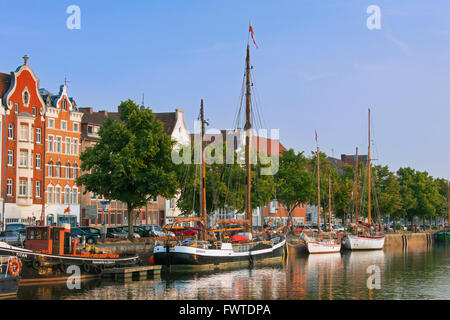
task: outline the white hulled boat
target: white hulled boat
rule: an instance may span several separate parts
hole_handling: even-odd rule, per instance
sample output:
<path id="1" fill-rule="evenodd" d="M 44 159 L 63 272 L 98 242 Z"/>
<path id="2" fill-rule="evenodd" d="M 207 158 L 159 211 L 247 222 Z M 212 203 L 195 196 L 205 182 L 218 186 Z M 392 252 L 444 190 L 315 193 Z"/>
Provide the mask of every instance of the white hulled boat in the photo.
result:
<path id="1" fill-rule="evenodd" d="M 357 222 L 355 226 L 356 234 L 348 234 L 343 238 L 342 243 L 344 247 L 349 250 L 378 250 L 383 249 L 384 244 L 385 240 L 385 235 L 380 233 L 376 233 L 372 231 L 371 206 L 371 156 L 370 147 L 371 143 L 370 136 L 370 108 L 369 110 L 369 136 L 368 159 L 368 225 L 359 222 L 358 219 L 358 149 L 356 149 L 356 218 L 356 222 Z M 359 224 L 365 225 L 366 229 L 362 234 L 359 231 Z"/>

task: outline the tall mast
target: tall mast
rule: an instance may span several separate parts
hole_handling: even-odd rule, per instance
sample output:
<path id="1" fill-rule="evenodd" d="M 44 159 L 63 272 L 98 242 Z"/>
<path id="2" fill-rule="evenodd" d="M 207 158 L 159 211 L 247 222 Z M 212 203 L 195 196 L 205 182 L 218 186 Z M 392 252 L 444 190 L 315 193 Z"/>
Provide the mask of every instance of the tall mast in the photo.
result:
<path id="1" fill-rule="evenodd" d="M 370 109 L 369 107 L 368 114 L 369 118 L 369 122 L 368 129 L 369 127 L 368 137 L 369 141 L 368 148 L 368 214 L 369 232 L 371 229 L 371 147 L 370 128 Z"/>
<path id="2" fill-rule="evenodd" d="M 205 143 L 204 145 L 205 137 L 205 128 L 204 111 L 203 98 L 201 101 L 201 123 L 202 127 L 201 132 L 202 160 L 201 171 L 201 203 L 200 201 L 201 215 L 204 226 L 204 230 L 202 233 L 202 238 L 204 242 L 208 238 L 206 237 L 207 223 L 206 200 L 206 189 L 205 178 L 206 174 L 205 165 Z"/>
<path id="3" fill-rule="evenodd" d="M 317 179 L 318 197 L 318 232 L 322 231 L 321 230 L 320 227 L 320 152 L 318 144 L 317 147 Z"/>
<path id="4" fill-rule="evenodd" d="M 356 205 L 355 207 L 356 225 L 356 234 L 358 234 L 358 174 L 359 168 L 358 163 L 359 159 L 358 152 L 358 148 L 356 148 L 356 165 L 355 172 L 356 176 L 355 195 L 355 201 Z"/>
<path id="5" fill-rule="evenodd" d="M 331 216 L 331 211 L 332 213 L 331 208 L 331 169 L 330 167 L 329 181 L 328 180 L 329 184 L 329 200 L 328 198 L 329 202 L 328 206 L 329 208 L 329 230 L 331 233 L 332 226 L 331 219 L 332 221 Z"/>
<path id="6" fill-rule="evenodd" d="M 246 212 L 248 220 L 249 220 L 250 232 L 252 232 L 252 222 L 251 199 L 251 175 L 250 154 L 251 150 L 250 146 L 251 142 L 251 127 L 252 129 L 251 120 L 251 94 L 250 71 L 250 48 L 248 43 L 247 45 L 246 68 L 246 122 L 245 126 L 246 134 L 246 147 L 245 151 L 246 169 L 246 186 L 247 184 L 246 193 Z"/>

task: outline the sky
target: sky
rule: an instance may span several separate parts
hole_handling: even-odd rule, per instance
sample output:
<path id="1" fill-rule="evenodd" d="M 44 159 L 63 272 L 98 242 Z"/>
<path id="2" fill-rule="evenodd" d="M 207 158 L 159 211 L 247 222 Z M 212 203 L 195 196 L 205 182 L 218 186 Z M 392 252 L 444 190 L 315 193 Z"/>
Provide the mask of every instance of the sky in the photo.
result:
<path id="1" fill-rule="evenodd" d="M 388 165 L 392 171 L 408 166 L 437 177 L 450 178 L 450 149 L 447 144 L 450 127 L 450 2 L 446 0 L 423 1 L 417 0 L 349 0 L 345 1 L 317 0 L 154 0 L 139 1 L 35 0 L 12 1 L 0 0 L 1 15 L 0 22 L 0 72 L 10 73 L 23 63 L 22 57 L 27 53 L 30 57 L 29 64 L 40 79 L 40 86 L 55 93 L 67 77 L 70 96 L 74 97 L 79 107 L 92 107 L 96 110 L 116 111 L 120 102 L 130 98 L 140 103 L 145 94 L 145 104 L 158 113 L 184 109 L 186 125 L 191 132 L 199 112 L 200 100 L 205 99 L 205 111 L 212 128 L 232 129 L 241 90 L 250 19 L 259 48 L 251 47 L 251 56 L 258 107 L 268 129 L 279 129 L 281 144 L 309 155 L 315 148 L 314 133 L 317 129 L 321 151 L 330 155 L 353 154 L 358 146 L 360 154 L 367 154 L 368 138 L 368 107 L 372 114 L 373 157 L 376 164 Z M 82 28 L 70 30 L 65 24 L 71 14 L 65 11 L 71 5 L 80 6 Z M 381 11 L 380 29 L 370 30 L 366 24 L 371 15 L 365 11 L 371 5 L 377 5 Z"/>

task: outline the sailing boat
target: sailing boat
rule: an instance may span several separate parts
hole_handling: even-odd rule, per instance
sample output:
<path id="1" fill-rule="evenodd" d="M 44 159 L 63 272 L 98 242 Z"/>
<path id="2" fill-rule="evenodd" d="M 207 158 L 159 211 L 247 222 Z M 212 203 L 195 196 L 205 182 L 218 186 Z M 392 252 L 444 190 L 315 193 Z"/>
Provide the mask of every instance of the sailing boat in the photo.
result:
<path id="1" fill-rule="evenodd" d="M 384 234 L 379 234 L 372 232 L 371 205 L 371 151 L 370 144 L 371 146 L 370 131 L 370 108 L 369 111 L 369 132 L 368 161 L 368 230 L 361 235 L 359 231 L 358 210 L 358 192 L 357 194 L 358 186 L 357 180 L 358 174 L 358 149 L 356 149 L 356 218 L 356 223 L 355 234 L 349 234 L 344 237 L 342 242 L 345 248 L 351 250 L 379 250 L 383 248 L 384 244 L 385 238 Z"/>
<path id="2" fill-rule="evenodd" d="M 317 155 L 317 171 L 318 209 L 318 238 L 310 238 L 306 235 L 303 235 L 303 238 L 306 244 L 307 251 L 311 254 L 326 253 L 335 253 L 340 252 L 341 247 L 341 243 L 335 239 L 330 238 L 328 239 L 323 238 L 320 234 L 321 233 L 320 222 L 320 150 L 317 141 L 317 133 L 316 131 Z M 329 213 L 330 215 L 329 226 L 331 232 L 331 208 L 329 208 Z M 329 189 L 332 189 L 330 184 L 331 180 L 329 180 Z M 329 198 L 329 202 L 331 202 L 331 198 Z M 331 195 L 328 196 L 331 197 Z"/>
<path id="3" fill-rule="evenodd" d="M 247 221 L 241 219 L 240 223 L 249 229 L 247 236 L 240 241 L 228 242 L 207 240 L 207 226 L 205 180 L 205 148 L 204 143 L 205 139 L 203 99 L 201 104 L 202 146 L 201 193 L 200 211 L 201 213 L 201 218 L 183 218 L 199 222 L 202 226 L 203 231 L 202 233 L 203 237 L 202 241 L 168 241 L 162 244 L 158 244 L 154 247 L 153 256 L 150 260 L 157 264 L 171 268 L 184 270 L 189 269 L 211 269 L 229 266 L 250 265 L 267 260 L 281 260 L 285 249 L 286 241 L 285 237 L 280 234 L 276 234 L 265 240 L 252 240 L 251 184 L 250 150 L 251 139 L 250 134 L 252 129 L 250 118 L 251 113 L 250 70 L 250 47 L 247 43 L 246 72 L 246 121 L 245 130 L 247 131 L 245 149 L 246 157 L 245 161 L 247 178 L 246 179 L 246 211 Z M 240 220 L 225 221 L 216 221 L 216 223 L 231 224 Z"/>

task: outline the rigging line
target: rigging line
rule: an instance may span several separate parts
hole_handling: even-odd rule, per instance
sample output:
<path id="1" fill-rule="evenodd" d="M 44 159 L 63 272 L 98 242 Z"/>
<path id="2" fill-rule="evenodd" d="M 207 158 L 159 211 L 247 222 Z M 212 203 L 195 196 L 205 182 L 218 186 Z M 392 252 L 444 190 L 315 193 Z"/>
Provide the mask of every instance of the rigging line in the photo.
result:
<path id="1" fill-rule="evenodd" d="M 253 90 L 255 93 L 255 100 L 257 104 L 256 106 L 260 119 L 261 127 L 263 127 L 263 124 L 266 128 L 267 126 L 264 116 L 260 107 L 259 107 L 261 99 L 260 97 L 259 90 L 254 86 L 253 85 Z M 251 71 L 251 79 L 252 81 L 255 80 L 255 73 L 252 69 Z"/>
<path id="2" fill-rule="evenodd" d="M 234 122 L 234 129 L 236 129 L 240 128 L 240 121 L 243 103 L 245 88 L 245 82 L 246 76 L 244 72 L 241 88 L 241 91 L 239 99 L 237 105 Z"/>

